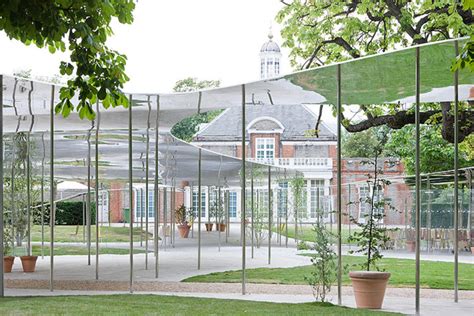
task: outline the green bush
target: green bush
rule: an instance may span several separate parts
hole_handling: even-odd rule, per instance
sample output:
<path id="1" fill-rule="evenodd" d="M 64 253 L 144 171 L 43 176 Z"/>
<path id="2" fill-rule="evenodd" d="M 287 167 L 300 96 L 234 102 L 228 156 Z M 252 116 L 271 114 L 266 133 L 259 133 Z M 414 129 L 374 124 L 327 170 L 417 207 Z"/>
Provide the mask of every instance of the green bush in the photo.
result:
<path id="1" fill-rule="evenodd" d="M 83 201 L 73 202 L 69 201 L 67 202 L 60 202 L 56 203 L 56 210 L 55 225 L 81 225 L 83 222 Z M 33 222 L 37 225 L 41 225 L 41 207 L 33 209 Z M 48 225 L 50 220 L 50 207 L 46 205 L 45 209 L 44 220 L 44 224 Z M 91 224 L 94 225 L 95 223 L 95 213 L 96 215 L 95 203 L 91 203 Z"/>

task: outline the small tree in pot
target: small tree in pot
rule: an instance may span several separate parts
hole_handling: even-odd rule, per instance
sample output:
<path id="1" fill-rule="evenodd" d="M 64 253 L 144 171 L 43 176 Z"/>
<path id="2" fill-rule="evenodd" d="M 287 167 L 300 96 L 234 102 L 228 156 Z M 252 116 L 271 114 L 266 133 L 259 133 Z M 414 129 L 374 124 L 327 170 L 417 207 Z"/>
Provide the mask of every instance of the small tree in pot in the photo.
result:
<path id="1" fill-rule="evenodd" d="M 374 155 L 374 159 L 361 162 L 374 167 L 372 172 L 367 175 L 367 185 L 369 193 L 366 197 L 360 197 L 359 202 L 349 202 L 354 204 L 359 203 L 368 206 L 367 211 L 362 218 L 357 219 L 351 216 L 349 219 L 362 229 L 355 231 L 349 238 L 349 242 L 355 242 L 359 249 L 349 251 L 349 253 L 361 253 L 367 258 L 361 265 L 361 271 L 351 271 L 349 275 L 351 279 L 358 308 L 364 308 L 377 309 L 381 308 L 390 273 L 381 271 L 377 265 L 379 261 L 383 256 L 380 251 L 387 243 L 390 240 L 386 233 L 388 229 L 380 225 L 382 220 L 385 216 L 385 208 L 395 210 L 386 199 L 380 194 L 384 187 L 388 186 L 391 182 L 379 176 L 383 173 L 384 163 L 393 164 L 393 161 L 381 161 L 380 157 L 383 151 L 384 145 L 387 140 L 388 131 L 384 129 L 380 129 L 377 133 L 377 144 L 373 147 Z"/>
<path id="2" fill-rule="evenodd" d="M 305 276 L 306 280 L 312 288 L 314 297 L 322 302 L 325 302 L 327 293 L 329 293 L 332 285 L 337 280 L 337 262 L 336 264 L 337 255 L 330 243 L 330 240 L 334 237 L 326 228 L 325 224 L 322 219 L 321 212 L 318 212 L 318 219 L 317 223 L 313 225 L 313 230 L 315 238 L 314 245 L 310 249 L 315 251 L 311 258 L 311 261 L 313 268 L 310 276 Z"/>
<path id="3" fill-rule="evenodd" d="M 12 253 L 12 246 L 11 246 L 13 241 L 11 235 L 11 231 L 10 226 L 5 225 L 5 220 L 4 223 L 4 228 L 3 232 L 4 236 L 3 241 L 3 259 L 4 263 L 3 270 L 4 268 L 4 273 L 10 273 L 12 270 L 12 265 L 13 267 L 15 257 L 11 255 Z"/>
<path id="4" fill-rule="evenodd" d="M 189 233 L 191 225 L 188 223 L 189 212 L 184 205 L 185 204 L 181 204 L 175 211 L 175 218 L 176 222 L 178 225 L 178 230 L 181 238 L 188 238 Z"/>

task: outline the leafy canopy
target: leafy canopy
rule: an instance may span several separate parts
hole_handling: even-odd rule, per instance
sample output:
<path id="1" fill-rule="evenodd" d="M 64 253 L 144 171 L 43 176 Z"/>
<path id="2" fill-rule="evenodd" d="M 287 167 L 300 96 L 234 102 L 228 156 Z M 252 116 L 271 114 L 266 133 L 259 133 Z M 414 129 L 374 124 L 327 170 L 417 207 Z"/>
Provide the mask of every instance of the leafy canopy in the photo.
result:
<path id="1" fill-rule="evenodd" d="M 176 137 L 187 142 L 191 142 L 198 129 L 200 124 L 208 123 L 215 119 L 223 110 L 215 110 L 204 113 L 199 113 L 184 119 L 173 126 L 170 132 Z M 189 77 L 178 81 L 177 81 L 173 89 L 174 92 L 190 92 L 208 88 L 220 87 L 220 80 L 198 80 L 197 78 Z"/>
<path id="2" fill-rule="evenodd" d="M 464 36 L 471 36 L 471 40 L 463 47 L 461 53 L 453 63 L 453 69 L 466 68 L 473 70 L 474 51 L 473 36 L 473 14 L 474 0 L 454 1 L 442 1 L 420 0 L 416 1 L 400 0 L 385 0 L 381 1 L 363 0 L 337 1 L 295 0 L 291 1 L 281 0 L 284 5 L 275 18 L 282 26 L 283 46 L 290 48 L 290 58 L 293 66 L 304 69 L 378 53 L 397 48 Z M 413 106 L 403 110 L 397 105 L 360 104 L 358 114 L 351 118 L 342 117 L 343 126 L 351 133 L 359 132 L 378 126 L 387 125 L 394 129 L 399 129 L 414 122 Z M 447 104 L 433 108 L 425 108 L 421 115 L 421 124 L 430 121 L 432 117 L 442 113 L 442 136 L 446 141 L 454 142 L 452 106 Z M 461 111 L 459 141 L 463 140 L 474 131 L 474 113 L 465 108 Z"/>
<path id="3" fill-rule="evenodd" d="M 102 1 L 80 0 L 14 0 L 14 1 L 0 1 L 0 30 L 4 31 L 9 38 L 18 40 L 27 45 L 33 44 L 40 48 L 47 47 L 51 53 L 68 50 L 70 54 L 70 61 L 61 61 L 59 69 L 61 75 L 72 76 L 67 82 L 67 86 L 60 89 L 60 100 L 55 108 L 56 112 L 68 116 L 74 107 L 71 101 L 76 94 L 79 101 L 76 108 L 81 118 L 92 119 L 96 116 L 92 107 L 99 99 L 105 107 L 122 105 L 128 107 L 128 100 L 121 90 L 125 82 L 129 79 L 125 73 L 126 57 L 118 52 L 110 49 L 106 44 L 107 38 L 113 34 L 110 24 L 114 17 L 121 23 L 130 24 L 133 20 L 132 12 L 136 6 L 133 0 L 112 0 Z"/>

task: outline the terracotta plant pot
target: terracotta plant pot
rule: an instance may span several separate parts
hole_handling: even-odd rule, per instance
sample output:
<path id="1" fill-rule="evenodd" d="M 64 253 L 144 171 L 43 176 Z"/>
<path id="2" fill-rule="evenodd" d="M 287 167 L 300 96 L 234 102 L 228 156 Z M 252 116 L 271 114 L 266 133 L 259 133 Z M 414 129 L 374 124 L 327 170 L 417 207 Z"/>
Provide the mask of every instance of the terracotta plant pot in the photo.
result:
<path id="1" fill-rule="evenodd" d="M 406 249 L 410 252 L 415 252 L 416 246 L 416 242 L 414 241 L 406 241 Z"/>
<path id="2" fill-rule="evenodd" d="M 189 232 L 190 230 L 190 226 L 186 225 L 178 225 L 178 230 L 181 238 L 188 238 Z"/>
<path id="3" fill-rule="evenodd" d="M 205 223 L 206 231 L 212 231 L 213 225 L 213 223 Z"/>
<path id="4" fill-rule="evenodd" d="M 391 274 L 387 272 L 369 271 L 353 271 L 349 273 L 352 284 L 356 302 L 357 308 L 378 309 L 382 307 L 384 297 L 387 284 Z"/>
<path id="5" fill-rule="evenodd" d="M 224 232 L 226 228 L 226 224 L 224 224 L 220 223 L 222 224 L 217 224 L 216 227 L 216 231 Z"/>
<path id="6" fill-rule="evenodd" d="M 15 257 L 13 256 L 5 256 L 4 259 L 4 273 L 11 273 L 13 264 L 14 264 Z"/>
<path id="7" fill-rule="evenodd" d="M 22 263 L 23 271 L 26 272 L 35 272 L 35 268 L 37 259 L 39 257 L 35 256 L 20 256 L 21 261 Z"/>

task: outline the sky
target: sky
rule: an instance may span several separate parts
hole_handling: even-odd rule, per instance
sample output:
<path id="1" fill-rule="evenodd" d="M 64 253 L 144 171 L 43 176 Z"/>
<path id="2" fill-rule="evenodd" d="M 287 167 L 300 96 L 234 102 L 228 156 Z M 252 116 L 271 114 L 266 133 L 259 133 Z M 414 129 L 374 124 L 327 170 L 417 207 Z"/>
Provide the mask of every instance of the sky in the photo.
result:
<path id="1" fill-rule="evenodd" d="M 128 59 L 126 71 L 130 78 L 124 89 L 128 92 L 170 92 L 176 81 L 190 76 L 208 80 L 221 80 L 222 87 L 259 79 L 259 49 L 266 40 L 271 25 L 275 41 L 281 45 L 280 26 L 273 20 L 282 5 L 278 0 L 245 0 L 233 1 L 211 0 L 175 0 L 171 1 L 139 0 L 134 11 L 134 23 L 130 25 L 123 25 L 117 22 L 112 25 L 115 35 L 108 40 L 109 46 L 127 55 Z M 39 49 L 32 46 L 28 47 L 17 41 L 9 40 L 4 33 L 0 33 L 0 47 L 2 51 L 0 62 L 0 73 L 11 74 L 19 70 L 32 69 L 33 76 L 51 76 L 58 73 L 59 62 L 68 56 L 64 54 L 50 54 L 47 49 Z M 282 48 L 282 74 L 291 72 L 287 49 Z"/>

